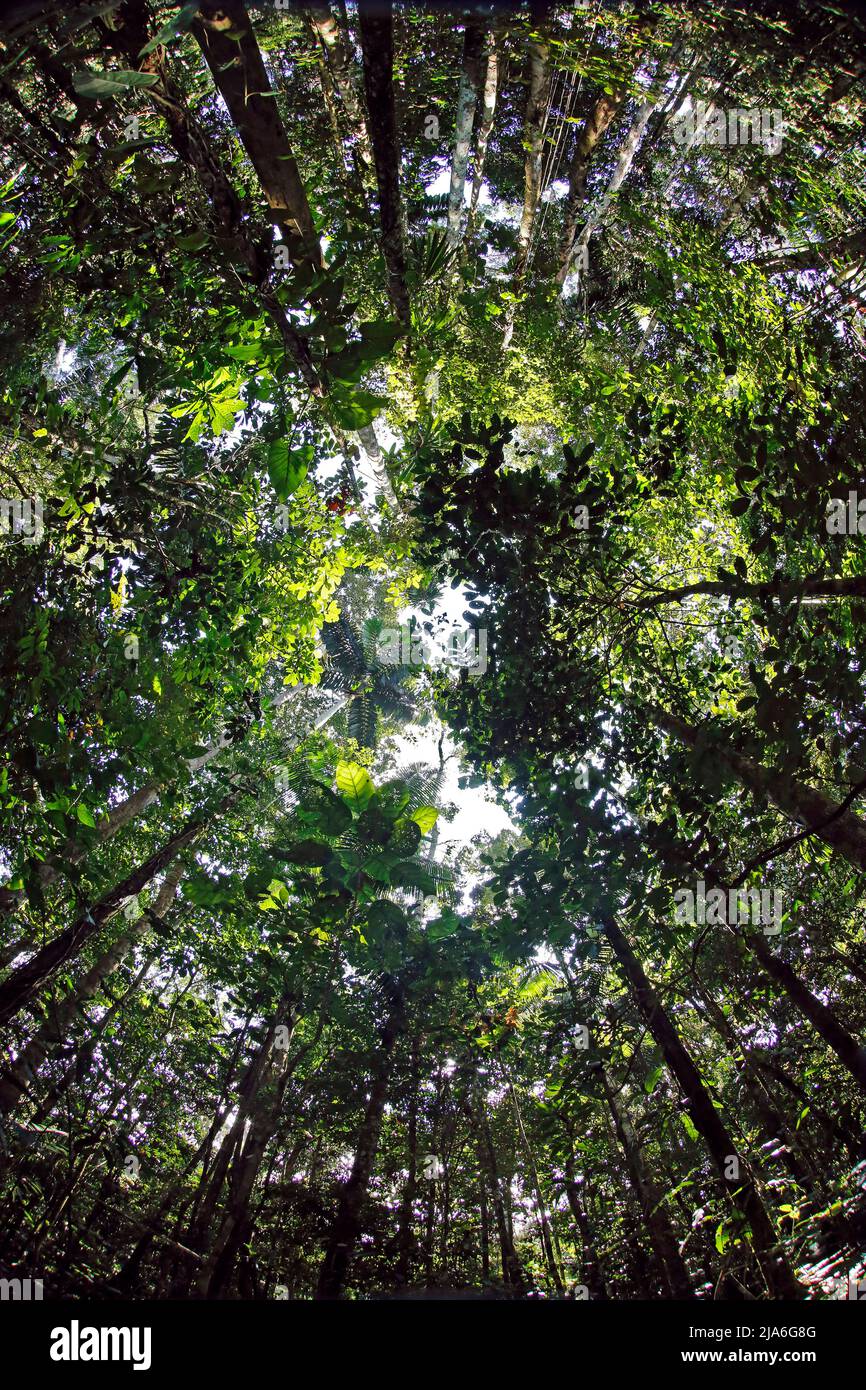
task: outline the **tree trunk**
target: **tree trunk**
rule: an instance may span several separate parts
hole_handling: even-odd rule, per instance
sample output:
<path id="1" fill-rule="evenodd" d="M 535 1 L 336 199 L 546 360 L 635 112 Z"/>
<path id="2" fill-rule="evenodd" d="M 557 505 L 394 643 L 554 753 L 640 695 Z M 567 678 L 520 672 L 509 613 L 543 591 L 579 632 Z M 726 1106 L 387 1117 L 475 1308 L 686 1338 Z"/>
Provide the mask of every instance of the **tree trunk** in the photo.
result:
<path id="1" fill-rule="evenodd" d="M 374 1063 L 371 1090 L 360 1132 L 351 1173 L 340 1195 L 336 1217 L 329 1236 L 316 1294 L 316 1300 L 337 1300 L 342 1296 L 352 1254 L 360 1232 L 363 1208 L 378 1147 L 384 1108 L 392 1068 L 395 1044 L 404 1026 L 404 995 L 398 982 L 391 986 L 391 1010 L 381 1033 L 380 1047 Z"/>
<path id="2" fill-rule="evenodd" d="M 488 146 L 494 123 L 498 88 L 499 46 L 499 35 L 495 26 L 488 34 L 485 76 L 482 101 L 482 113 L 477 135 L 473 164 L 473 182 L 464 245 L 468 249 L 474 229 Z"/>
<path id="3" fill-rule="evenodd" d="M 15 1061 L 0 1074 L 0 1114 L 10 1113 L 26 1095 L 37 1071 L 53 1046 L 63 1041 L 81 1006 L 96 994 L 103 982 L 122 962 L 151 926 L 153 916 L 162 919 L 172 904 L 185 866 L 177 860 L 168 871 L 151 909 L 141 915 L 133 925 L 117 939 L 51 1013 L 50 1017 L 19 1053 Z"/>
<path id="4" fill-rule="evenodd" d="M 0 1023 L 6 1023 L 33 998 L 41 986 L 58 967 L 75 956 L 122 907 L 129 898 L 135 896 L 184 849 L 194 842 L 212 817 L 197 814 L 159 849 L 117 885 L 110 889 L 90 908 L 85 910 L 73 923 L 39 951 L 32 960 L 12 973 L 0 986 Z M 226 809 L 238 796 L 232 792 L 221 804 L 215 815 Z"/>
<path id="5" fill-rule="evenodd" d="M 860 870 L 866 869 L 866 822 L 847 810 L 840 813 L 838 804 L 824 793 L 785 774 L 765 767 L 727 745 L 714 742 L 707 746 L 743 785 L 760 794 L 766 795 L 783 814 L 829 844 Z M 678 717 L 656 706 L 650 706 L 648 712 L 660 728 L 692 749 L 697 746 L 700 736 L 699 731 Z"/>
<path id="6" fill-rule="evenodd" d="M 570 1154 L 565 1163 L 566 1179 L 564 1183 L 567 1200 L 579 1234 L 583 1252 L 582 1271 L 587 1291 L 591 1300 L 597 1301 L 609 1299 L 604 1274 L 603 1262 L 600 1257 L 586 1210 L 581 1200 L 580 1192 L 575 1173 L 574 1159 Z"/>
<path id="7" fill-rule="evenodd" d="M 537 1203 L 540 1235 L 542 1248 L 551 1278 L 557 1293 L 564 1294 L 564 1288 L 554 1249 L 551 1228 L 551 1221 L 543 1195 L 536 1161 L 527 1137 L 517 1096 L 512 1080 L 505 1076 L 517 1124 L 518 1132 L 529 1170 Z"/>
<path id="8" fill-rule="evenodd" d="M 417 1031 L 412 1038 L 409 1078 L 410 1093 L 407 1132 L 407 1178 L 404 1186 L 397 1224 L 397 1257 L 396 1278 L 398 1283 L 405 1286 L 411 1282 L 411 1271 L 414 1236 L 413 1224 L 418 1185 L 417 1170 L 417 1152 L 419 1061 L 420 1040 Z"/>
<path id="9" fill-rule="evenodd" d="M 465 22 L 462 68 L 458 91 L 447 215 L 448 240 L 453 247 L 459 243 L 466 179 L 474 120 L 480 83 L 480 67 L 484 35 L 481 23 L 470 15 Z"/>
<path id="10" fill-rule="evenodd" d="M 626 1107 L 621 1098 L 617 1096 L 603 1067 L 600 1076 L 616 1134 L 622 1148 L 641 1208 L 650 1242 L 656 1257 L 667 1296 L 672 1299 L 690 1299 L 694 1297 L 694 1289 L 685 1263 L 680 1253 L 675 1233 L 659 1187 L 644 1162 L 639 1142 Z"/>
<path id="11" fill-rule="evenodd" d="M 406 262 L 403 238 L 399 179 L 400 151 L 397 135 L 393 77 L 393 32 L 391 0 L 359 0 L 358 17 L 363 58 L 366 105 L 376 173 L 383 253 L 386 267 L 389 298 L 399 321 L 408 332 L 411 327 L 411 313 L 406 277 Z"/>
<path id="12" fill-rule="evenodd" d="M 653 608 L 670 603 L 677 603 L 693 595 L 703 594 L 733 599 L 767 599 L 779 596 L 781 586 L 775 581 L 733 585 L 728 581 L 710 580 L 659 592 L 637 600 L 634 606 L 639 609 Z M 841 578 L 810 576 L 801 579 L 785 578 L 781 590 L 787 598 L 812 597 L 829 598 L 866 597 L 866 575 L 856 575 Z"/>
<path id="13" fill-rule="evenodd" d="M 333 81 L 346 115 L 346 124 L 356 144 L 359 158 L 365 171 L 372 172 L 373 161 L 368 133 L 354 72 L 345 41 L 338 22 L 331 13 L 326 0 L 307 0 L 305 7 L 310 23 L 322 45 Z"/>
<path id="14" fill-rule="evenodd" d="M 806 1192 L 813 1189 L 813 1178 L 807 1173 L 799 1159 L 800 1145 L 773 1103 L 758 1070 L 751 1061 L 736 1032 L 723 1010 L 698 978 L 695 972 L 691 971 L 694 987 L 713 1029 L 725 1044 L 738 1071 L 745 1091 L 767 1141 L 774 1147 L 780 1144 L 784 1147 L 786 1165 L 792 1177 Z"/>
<path id="15" fill-rule="evenodd" d="M 602 917 L 602 925 L 643 1018 L 663 1052 L 667 1066 L 680 1085 L 687 1100 L 694 1124 L 704 1139 L 721 1176 L 734 1200 L 744 1213 L 751 1229 L 751 1242 L 761 1271 L 772 1296 L 776 1298 L 802 1298 L 803 1290 L 790 1268 L 747 1163 L 737 1152 L 692 1060 L 626 939 L 613 918 Z"/>
<path id="16" fill-rule="evenodd" d="M 546 37 L 539 36 L 529 40 L 529 81 L 524 120 L 524 202 L 518 233 L 518 248 L 514 271 L 514 291 L 518 294 L 524 278 L 536 212 L 541 197 L 544 142 L 544 127 L 550 95 L 551 75 L 549 63 L 550 45 Z"/>
<path id="17" fill-rule="evenodd" d="M 232 1167 L 225 1211 L 207 1260 L 197 1279 L 197 1292 L 200 1297 L 217 1298 L 223 1293 L 230 1278 L 242 1234 L 253 1229 L 248 1203 L 260 1168 L 265 1149 L 275 1130 L 288 1074 L 286 1048 L 275 1046 L 277 1028 L 286 1022 L 283 1017 L 275 1017 L 261 1046 L 256 1087 L 250 1094 L 249 1125 Z M 289 1037 L 293 1031 L 296 1018 L 290 1001 L 284 1001 L 283 1008 L 289 1008 Z"/>
<path id="18" fill-rule="evenodd" d="M 484 1110 L 483 1101 L 474 1085 L 474 1107 L 469 1097 L 464 1098 L 463 1107 L 476 1141 L 480 1171 L 491 1196 L 500 1247 L 503 1280 L 514 1292 L 516 1296 L 525 1297 L 527 1293 L 527 1284 L 519 1258 L 515 1249 L 506 1214 L 495 1150 Z"/>
<path id="19" fill-rule="evenodd" d="M 573 254 L 580 210 L 586 200 L 587 179 L 592 159 L 599 142 L 619 111 L 625 99 L 625 87 L 618 86 L 609 94 L 605 94 L 597 100 L 578 135 L 568 174 L 568 192 L 564 205 L 564 221 L 559 247 L 559 266 L 556 276 L 556 284 L 562 286 L 569 272 Z"/>
<path id="20" fill-rule="evenodd" d="M 242 0 L 204 0 L 193 30 L 235 127 L 268 202 L 271 218 L 282 234 L 294 265 L 306 264 L 316 272 L 322 267 L 321 249 L 303 183 L 278 108 L 257 41 Z M 232 38 L 222 32 L 230 26 Z"/>

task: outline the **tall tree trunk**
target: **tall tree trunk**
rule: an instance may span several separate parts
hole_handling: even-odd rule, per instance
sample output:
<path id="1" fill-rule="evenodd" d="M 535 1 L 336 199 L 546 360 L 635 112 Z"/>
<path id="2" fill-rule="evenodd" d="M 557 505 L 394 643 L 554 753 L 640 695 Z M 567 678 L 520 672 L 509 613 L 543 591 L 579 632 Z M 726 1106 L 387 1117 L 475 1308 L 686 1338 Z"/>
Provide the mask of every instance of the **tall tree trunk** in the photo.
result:
<path id="1" fill-rule="evenodd" d="M 529 1170 L 537 1203 L 540 1235 L 543 1252 L 554 1287 L 559 1294 L 565 1292 L 553 1245 L 551 1221 L 541 1187 L 540 1177 L 534 1155 L 527 1137 L 517 1096 L 513 1082 L 501 1067 L 509 1092 L 517 1124 L 518 1132 Z"/>
<path id="2" fill-rule="evenodd" d="M 602 925 L 643 1018 L 663 1052 L 667 1066 L 680 1085 L 687 1100 L 694 1124 L 704 1139 L 722 1178 L 736 1203 L 743 1211 L 751 1229 L 751 1241 L 758 1263 L 771 1295 L 776 1298 L 802 1298 L 803 1291 L 780 1247 L 779 1239 L 764 1206 L 748 1163 L 737 1151 L 691 1058 L 626 939 L 613 918 L 605 915 Z"/>
<path id="3" fill-rule="evenodd" d="M 610 94 L 606 93 L 597 100 L 578 134 L 568 174 L 568 192 L 564 204 L 564 219 L 559 248 L 559 264 L 555 282 L 561 287 L 568 275 L 573 255 L 579 216 L 587 196 L 587 178 L 594 153 L 602 137 L 618 113 L 625 99 L 626 93 L 624 86 L 616 86 Z"/>
<path id="4" fill-rule="evenodd" d="M 359 158 L 365 170 L 372 172 L 373 161 L 368 132 L 361 101 L 356 85 L 354 69 L 341 28 L 325 0 L 307 0 L 304 6 L 312 27 L 322 45 L 333 81 L 346 115 L 346 124 L 357 148 Z"/>
<path id="5" fill-rule="evenodd" d="M 463 1102 L 463 1108 L 475 1137 L 480 1169 L 491 1197 L 499 1241 L 503 1280 L 514 1292 L 516 1296 L 525 1297 L 527 1292 L 527 1282 L 515 1247 L 507 1218 L 495 1149 L 484 1109 L 484 1104 L 476 1083 L 472 1087 L 472 1097 L 467 1096 Z"/>
<path id="6" fill-rule="evenodd" d="M 519 292 L 524 279 L 535 218 L 542 191 L 544 128 L 551 91 L 550 46 L 547 36 L 539 32 L 528 40 L 529 79 L 524 118 L 524 201 L 518 233 L 518 246 L 513 278 L 515 293 Z M 545 13 L 534 18 L 534 24 L 539 26 L 545 22 L 547 6 L 543 6 Z"/>
<path id="7" fill-rule="evenodd" d="M 495 24 L 487 36 L 486 65 L 482 101 L 482 111 L 476 141 L 473 163 L 473 182 L 464 245 L 468 249 L 474 229 L 488 146 L 494 123 L 498 88 L 499 48 L 499 33 Z"/>
<path id="8" fill-rule="evenodd" d="M 413 1228 L 418 1185 L 417 1169 L 418 1165 L 417 1143 L 418 1139 L 419 1065 L 420 1039 L 416 1030 L 412 1038 L 409 1074 L 409 1111 L 407 1127 L 407 1178 L 404 1186 L 397 1223 L 397 1256 L 396 1279 L 401 1286 L 410 1283 L 414 1235 Z"/>
<path id="9" fill-rule="evenodd" d="M 847 810 L 840 812 L 839 804 L 824 793 L 784 773 L 769 769 L 724 744 L 714 742 L 711 747 L 720 762 L 732 772 L 742 784 L 758 794 L 766 795 L 783 814 L 829 844 L 860 870 L 866 869 L 866 822 Z M 693 749 L 697 745 L 700 735 L 698 730 L 677 716 L 657 706 L 650 706 L 648 713 L 660 729 Z"/>
<path id="10" fill-rule="evenodd" d="M 484 1173 L 480 1172 L 478 1181 L 479 1187 L 480 1248 L 482 1281 L 486 1285 L 490 1280 L 489 1217 L 486 1183 Z"/>
<path id="11" fill-rule="evenodd" d="M 458 90 L 447 214 L 448 240 L 453 247 L 459 243 L 467 171 L 480 81 L 480 67 L 484 34 L 479 20 L 469 15 L 465 24 L 461 75 Z"/>
<path id="12" fill-rule="evenodd" d="M 386 499 L 391 507 L 396 509 L 399 504 L 386 468 L 383 455 L 373 425 L 369 424 L 358 429 L 357 433 L 374 475 L 377 488 Z"/>
<path id="13" fill-rule="evenodd" d="M 787 962 L 773 952 L 765 936 L 758 932 L 743 933 L 731 927 L 760 963 L 766 972 L 814 1027 L 862 1089 L 866 1089 L 866 1050 L 841 1024 L 833 1011 L 812 992 Z M 687 863 L 711 885 L 724 889 L 715 873 L 710 869 L 697 869 L 685 853 L 669 847 L 661 852 L 671 860 Z M 858 826 L 866 827 L 866 823 L 852 817 Z M 781 779 L 783 774 L 769 774 Z M 814 789 L 805 788 L 809 793 Z"/>
<path id="14" fill-rule="evenodd" d="M 390 982 L 391 1009 L 381 1033 L 380 1046 L 374 1062 L 371 1091 L 358 1139 L 351 1173 L 341 1192 L 336 1217 L 330 1233 L 321 1270 L 316 1296 L 317 1300 L 336 1300 L 342 1296 L 352 1254 L 360 1232 L 362 1215 L 379 1141 L 384 1108 L 393 1062 L 394 1047 L 405 1023 L 403 988 L 398 982 Z"/>
<path id="15" fill-rule="evenodd" d="M 146 912 L 101 955 L 80 981 L 50 1013 L 50 1017 L 19 1053 L 15 1061 L 0 1073 L 0 1114 L 10 1113 L 27 1094 L 39 1068 L 53 1047 L 64 1040 L 81 1006 L 95 995 L 105 980 L 122 962 L 151 927 L 153 915 L 161 920 L 172 905 L 185 866 L 177 860 L 169 869 L 152 908 Z"/>
<path id="16" fill-rule="evenodd" d="M 0 1023 L 6 1023 L 33 998 L 41 986 L 59 966 L 73 958 L 122 907 L 128 899 L 135 896 L 183 850 L 193 843 L 212 817 L 197 814 L 158 850 L 100 898 L 96 903 L 78 916 L 75 921 L 38 952 L 32 960 L 9 975 L 0 986 Z M 238 797 L 236 792 L 223 799 L 215 815 L 224 810 Z"/>
<path id="17" fill-rule="evenodd" d="M 238 135 L 253 166 L 268 203 L 272 220 L 284 236 L 291 258 L 296 265 L 306 264 L 315 271 L 322 268 L 320 245 L 303 182 L 281 118 L 252 26 L 242 0 L 204 0 L 193 28 L 216 85 L 226 105 Z M 228 27 L 231 37 L 224 32 Z"/>
<path id="18" fill-rule="evenodd" d="M 572 257 L 583 247 L 587 246 L 593 231 L 600 226 L 607 211 L 630 171 L 647 125 L 658 104 L 659 89 L 663 84 L 657 77 L 647 99 L 639 106 L 631 127 L 618 152 L 616 166 L 605 191 L 590 210 L 584 227 L 574 243 Z M 667 67 L 663 76 L 667 77 Z"/>
<path id="19" fill-rule="evenodd" d="M 695 1296 L 691 1279 L 681 1254 L 673 1227 L 660 1188 L 644 1162 L 640 1145 L 625 1103 L 616 1093 L 606 1072 L 602 1066 L 600 1077 L 610 1113 L 640 1204 L 649 1238 L 668 1297 L 674 1299 L 689 1299 Z"/>
<path id="20" fill-rule="evenodd" d="M 398 319 L 408 333 L 411 328 L 411 313 L 406 277 L 406 260 L 403 239 L 399 177 L 400 153 L 397 132 L 393 77 L 393 29 L 391 0 L 359 0 L 358 15 L 364 70 L 364 82 L 368 122 L 375 163 L 383 253 L 386 267 L 389 297 Z"/>
<path id="21" fill-rule="evenodd" d="M 582 1269 L 583 1277 L 590 1299 L 596 1301 L 609 1299 L 604 1274 L 604 1269 L 586 1209 L 582 1201 L 575 1173 L 574 1157 L 569 1155 L 565 1162 L 565 1189 L 567 1200 L 579 1234 L 583 1252 Z"/>
<path id="22" fill-rule="evenodd" d="M 697 995 L 713 1029 L 723 1041 L 740 1075 L 743 1086 L 766 1139 L 773 1146 L 783 1144 L 786 1166 L 794 1179 L 806 1192 L 813 1189 L 813 1178 L 805 1170 L 799 1156 L 801 1149 L 797 1139 L 773 1103 L 761 1075 L 752 1062 L 737 1033 L 724 1012 L 692 970 L 692 980 Z"/>
<path id="23" fill-rule="evenodd" d="M 265 1149 L 276 1128 L 288 1073 L 288 1053 L 286 1048 L 274 1046 L 278 1027 L 287 1025 L 290 1037 L 294 1029 L 296 1018 L 291 1001 L 284 1001 L 280 1014 L 273 1019 L 262 1045 L 256 1085 L 250 1096 L 249 1126 L 232 1166 L 225 1210 L 206 1262 L 197 1281 L 197 1291 L 200 1297 L 218 1298 L 228 1285 L 242 1234 L 252 1228 L 249 1205 L 254 1183 L 260 1168 Z"/>

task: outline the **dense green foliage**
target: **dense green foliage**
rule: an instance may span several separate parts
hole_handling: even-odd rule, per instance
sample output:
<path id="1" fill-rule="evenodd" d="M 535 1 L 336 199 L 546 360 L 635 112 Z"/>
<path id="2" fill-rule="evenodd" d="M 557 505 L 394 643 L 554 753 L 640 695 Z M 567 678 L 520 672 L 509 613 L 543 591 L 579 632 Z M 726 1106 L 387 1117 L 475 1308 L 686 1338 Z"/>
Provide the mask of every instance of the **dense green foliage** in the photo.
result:
<path id="1" fill-rule="evenodd" d="M 855 8 L 814 0 L 744 9 L 708 1 L 429 9 L 378 4 L 11 4 L 0 22 L 1 476 L 4 533 L 0 537 L 0 1024 L 0 1273 L 40 1277 L 57 1298 L 360 1298 L 464 1287 L 502 1297 L 835 1299 L 866 1274 L 866 818 L 866 576 L 864 434 L 866 335 L 866 33 Z M 468 646 L 437 665 L 430 652 L 456 614 Z"/>

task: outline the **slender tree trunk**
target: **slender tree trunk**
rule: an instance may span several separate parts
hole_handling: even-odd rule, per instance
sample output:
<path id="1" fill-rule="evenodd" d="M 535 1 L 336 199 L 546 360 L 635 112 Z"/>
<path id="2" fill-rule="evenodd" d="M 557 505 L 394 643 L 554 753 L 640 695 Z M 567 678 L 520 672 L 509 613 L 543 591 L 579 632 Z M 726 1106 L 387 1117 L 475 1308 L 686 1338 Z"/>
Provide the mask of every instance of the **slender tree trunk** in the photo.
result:
<path id="1" fill-rule="evenodd" d="M 528 47 L 529 61 L 529 80 L 524 119 L 524 202 L 518 233 L 518 248 L 514 271 L 514 290 L 519 293 L 524 278 L 535 217 L 542 191 L 544 127 L 551 90 L 550 45 L 546 37 L 540 35 L 530 39 Z"/>
<path id="2" fill-rule="evenodd" d="M 744 786 L 761 795 L 766 795 L 783 814 L 829 844 L 860 870 L 866 869 L 866 822 L 849 811 L 839 812 L 839 805 L 824 793 L 781 772 L 767 768 L 726 745 L 714 742 L 710 747 L 722 764 L 730 770 Z M 680 718 L 656 706 L 651 706 L 648 712 L 659 728 L 691 748 L 697 746 L 700 735 L 698 730 Z"/>
<path id="3" fill-rule="evenodd" d="M 565 1292 L 553 1245 L 550 1218 L 541 1188 L 540 1178 L 535 1158 L 528 1140 L 516 1092 L 512 1080 L 506 1076 L 507 1083 L 521 1143 L 530 1173 L 538 1209 L 539 1226 L 542 1248 L 551 1279 L 558 1294 Z"/>
<path id="4" fill-rule="evenodd" d="M 622 1097 L 617 1095 L 603 1067 L 600 1073 L 602 1084 L 616 1134 L 622 1148 L 641 1208 L 650 1242 L 656 1257 L 667 1296 L 672 1299 L 690 1299 L 694 1297 L 694 1289 L 685 1263 L 680 1253 L 675 1233 L 660 1188 L 645 1164 L 638 1139 Z"/>
<path id="5" fill-rule="evenodd" d="M 483 1171 L 479 1175 L 479 1205 L 480 1227 L 480 1245 L 482 1280 L 485 1285 L 490 1281 L 490 1251 L 489 1228 L 489 1216 L 486 1183 Z"/>
<path id="6" fill-rule="evenodd" d="M 391 0 L 359 0 L 358 15 L 364 70 L 364 82 L 368 121 L 376 172 L 383 253 L 386 267 L 389 298 L 399 321 L 408 332 L 411 327 L 411 313 L 406 278 L 406 261 L 403 239 L 399 176 L 400 154 L 397 132 L 393 77 L 393 32 Z"/>
<path id="7" fill-rule="evenodd" d="M 836 578 L 817 575 L 796 579 L 755 583 L 742 582 L 736 585 L 724 580 L 704 581 L 652 594 L 637 600 L 634 606 L 639 609 L 653 608 L 671 603 L 677 603 L 693 595 L 703 594 L 732 599 L 770 599 L 784 593 L 785 598 L 812 597 L 829 599 L 866 596 L 866 574 Z"/>
<path id="8" fill-rule="evenodd" d="M 465 22 L 462 67 L 458 91 L 447 215 L 448 240 L 453 247 L 459 243 L 467 171 L 480 81 L 480 67 L 484 35 L 481 23 L 470 15 Z"/>
<path id="9" fill-rule="evenodd" d="M 473 182 L 464 245 L 468 249 L 474 229 L 488 146 L 494 123 L 498 88 L 499 48 L 499 33 L 495 25 L 487 34 L 487 51 L 482 103 L 482 113 L 477 135 L 473 163 Z"/>
<path id="10" fill-rule="evenodd" d="M 397 1225 L 397 1257 L 396 1279 L 399 1284 L 405 1285 L 411 1282 L 411 1270 L 414 1241 L 413 1223 L 418 1184 L 417 1172 L 418 1158 L 417 1154 L 419 1063 L 420 1039 L 416 1031 L 412 1038 L 409 1077 L 410 1092 L 407 1131 L 407 1178 L 404 1186 Z"/>
<path id="11" fill-rule="evenodd" d="M 357 89 L 354 69 L 342 31 L 325 0 L 307 0 L 305 7 L 310 22 L 322 45 L 334 84 L 346 115 L 346 123 L 357 149 L 359 159 L 365 170 L 372 172 L 373 161 L 368 132 L 359 93 Z"/>
<path id="12" fill-rule="evenodd" d="M 351 1173 L 340 1196 L 336 1217 L 328 1240 L 316 1295 L 317 1300 L 336 1300 L 342 1296 L 352 1255 L 361 1227 L 362 1212 L 378 1147 L 384 1108 L 393 1062 L 394 1047 L 405 1023 L 403 990 L 398 982 L 391 986 L 391 1010 L 382 1031 L 379 1051 L 375 1059 L 371 1090 L 360 1132 Z"/>
<path id="13" fill-rule="evenodd" d="M 171 906 L 184 870 L 183 864 L 177 860 L 169 869 L 151 910 L 141 915 L 133 925 L 117 939 L 51 1013 L 48 1020 L 22 1049 L 14 1062 L 0 1073 L 0 1114 L 10 1113 L 27 1094 L 39 1068 L 53 1047 L 64 1040 L 81 1006 L 95 995 L 107 977 L 116 970 L 137 943 L 151 927 L 152 915 L 162 919 Z"/>
<path id="14" fill-rule="evenodd" d="M 506 1214 L 495 1149 L 481 1098 L 474 1086 L 474 1107 L 468 1096 L 464 1101 L 463 1107 L 476 1141 L 480 1169 L 491 1197 L 500 1246 L 503 1280 L 514 1292 L 516 1296 L 525 1297 L 527 1292 L 527 1283 L 519 1258 L 515 1249 Z"/>
<path id="15" fill-rule="evenodd" d="M 398 507 L 396 495 L 385 465 L 382 452 L 372 424 L 360 428 L 357 432 L 366 456 L 373 472 L 378 490 L 384 495 L 390 505 L 394 508 Z"/>
<path id="16" fill-rule="evenodd" d="M 574 1221 L 579 1234 L 583 1252 L 583 1277 L 590 1299 L 596 1301 L 609 1299 L 604 1274 L 604 1267 L 593 1234 L 587 1212 L 581 1199 L 579 1186 L 576 1180 L 574 1160 L 570 1154 L 565 1163 L 565 1192 Z"/>
<path id="17" fill-rule="evenodd" d="M 602 922 L 605 933 L 617 958 L 643 1018 L 663 1052 L 667 1065 L 686 1096 L 694 1124 L 704 1139 L 722 1178 L 732 1196 L 747 1218 L 751 1229 L 751 1242 L 762 1273 L 772 1296 L 778 1298 L 802 1298 L 803 1290 L 790 1268 L 746 1160 L 739 1155 L 692 1060 L 626 939 L 612 917 L 603 917 Z"/>
<path id="18" fill-rule="evenodd" d="M 195 841 L 211 818 L 197 814 L 158 850 L 104 895 L 47 945 L 28 963 L 11 974 L 0 986 L 0 1023 L 6 1023 L 33 998 L 42 985 L 58 967 L 75 956 L 121 908 L 128 899 L 135 896 L 183 850 Z M 226 809 L 238 795 L 233 793 L 221 803 L 216 814 Z"/>
<path id="19" fill-rule="evenodd" d="M 260 1169 L 265 1148 L 275 1132 L 287 1078 L 287 1048 L 276 1046 L 277 1027 L 287 1026 L 290 1037 L 295 1025 L 295 1016 L 291 1002 L 287 1000 L 282 1007 L 290 1012 L 273 1019 L 263 1044 L 256 1088 L 250 1099 L 250 1124 L 232 1168 L 225 1211 L 206 1263 L 197 1280 L 197 1291 L 200 1297 L 217 1298 L 222 1294 L 229 1281 L 242 1234 L 253 1229 L 249 1206 L 253 1186 Z"/>
<path id="20" fill-rule="evenodd" d="M 586 119 L 578 135 L 568 174 L 568 192 L 564 204 L 564 221 L 559 247 L 559 264 L 555 282 L 562 287 L 568 275 L 573 255 L 579 216 L 587 196 L 587 179 L 593 156 L 602 137 L 618 113 L 625 99 L 625 88 L 617 85 L 610 94 L 606 93 L 595 102 L 593 109 Z"/>
<path id="21" fill-rule="evenodd" d="M 256 37 L 242 0 L 204 0 L 193 28 L 216 85 L 226 105 L 238 135 L 253 166 L 269 206 L 272 219 L 284 237 L 293 263 L 319 270 L 322 265 L 320 245 L 304 186 L 272 91 Z M 227 20 L 232 37 L 226 35 Z"/>
<path id="22" fill-rule="evenodd" d="M 788 964 L 771 950 L 765 936 L 757 932 L 743 933 L 731 928 L 758 960 L 766 972 L 790 999 L 797 1008 L 811 1023 L 861 1088 L 866 1089 L 866 1050 L 839 1022 L 834 1012 L 815 995 Z M 695 869 L 712 886 L 722 887 L 713 871 Z M 687 856 L 680 852 L 667 849 L 669 859 L 687 863 L 694 868 Z M 831 806 L 836 805 L 819 793 L 814 793 Z M 866 830 L 866 824 L 855 817 L 850 818 Z M 813 790 L 794 783 L 797 788 L 809 792 Z M 782 774 L 769 774 L 781 780 Z"/>

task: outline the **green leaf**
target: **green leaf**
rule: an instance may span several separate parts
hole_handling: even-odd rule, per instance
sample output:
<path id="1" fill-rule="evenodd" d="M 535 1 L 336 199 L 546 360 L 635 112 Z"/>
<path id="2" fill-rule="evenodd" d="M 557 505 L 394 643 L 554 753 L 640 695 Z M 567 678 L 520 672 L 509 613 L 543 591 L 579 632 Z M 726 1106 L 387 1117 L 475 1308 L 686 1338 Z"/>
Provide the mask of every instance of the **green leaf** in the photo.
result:
<path id="1" fill-rule="evenodd" d="M 79 803 L 76 808 L 77 819 L 83 824 L 92 828 L 96 828 L 96 822 L 90 810 L 84 804 Z"/>
<path id="2" fill-rule="evenodd" d="M 345 802 L 354 810 L 360 812 L 366 808 L 375 789 L 367 770 L 355 763 L 342 761 L 337 764 L 336 775 L 337 787 Z"/>
<path id="3" fill-rule="evenodd" d="M 682 1123 L 689 1137 L 693 1141 L 699 1140 L 699 1133 L 692 1119 L 688 1114 L 681 1112 L 680 1117 Z"/>
<path id="4" fill-rule="evenodd" d="M 356 390 L 348 399 L 339 400 L 335 395 L 332 403 L 338 424 L 345 430 L 357 430 L 368 425 L 380 414 L 387 404 L 386 400 L 369 392 Z"/>
<path id="5" fill-rule="evenodd" d="M 192 2 L 184 4 L 180 11 L 168 21 L 159 31 L 139 52 L 139 57 L 144 57 L 160 46 L 165 46 L 181 33 L 189 29 L 199 10 L 198 0 L 192 0 Z"/>
<path id="6" fill-rule="evenodd" d="M 405 933 L 407 926 L 407 920 L 403 911 L 398 905 L 387 899 L 377 899 L 368 909 L 367 918 L 371 928 L 385 931 Z"/>
<path id="7" fill-rule="evenodd" d="M 644 1082 L 644 1090 L 647 1095 L 651 1095 L 655 1089 L 664 1071 L 664 1064 L 659 1064 L 649 1073 Z"/>
<path id="8" fill-rule="evenodd" d="M 159 79 L 157 74 L 143 73 L 131 70 L 118 69 L 104 72 L 81 71 L 73 74 L 72 79 L 74 89 L 79 95 L 94 99 L 111 98 L 131 89 L 144 89 L 156 85 Z"/>
<path id="9" fill-rule="evenodd" d="M 427 925 L 426 932 L 427 937 L 433 941 L 438 941 L 453 934 L 460 925 L 460 920 L 456 913 L 450 908 L 444 908 L 441 913 L 439 918 L 434 920 Z"/>
<path id="10" fill-rule="evenodd" d="M 422 835 L 425 835 L 431 831 L 436 823 L 439 813 L 436 808 L 428 805 L 424 805 L 411 812 L 410 819 L 416 823 L 421 831 Z"/>
<path id="11" fill-rule="evenodd" d="M 267 467 L 270 480 L 280 500 L 285 501 L 296 491 L 306 476 L 314 455 L 313 445 L 305 445 L 297 449 L 290 449 L 286 440 L 277 440 L 269 445 L 267 457 Z"/>

